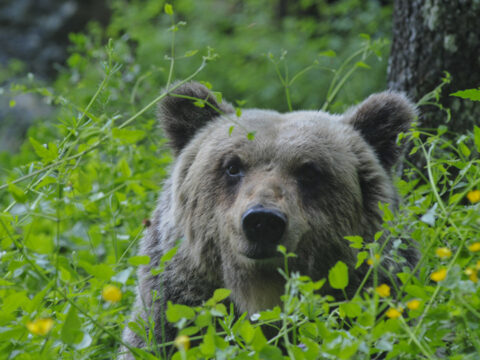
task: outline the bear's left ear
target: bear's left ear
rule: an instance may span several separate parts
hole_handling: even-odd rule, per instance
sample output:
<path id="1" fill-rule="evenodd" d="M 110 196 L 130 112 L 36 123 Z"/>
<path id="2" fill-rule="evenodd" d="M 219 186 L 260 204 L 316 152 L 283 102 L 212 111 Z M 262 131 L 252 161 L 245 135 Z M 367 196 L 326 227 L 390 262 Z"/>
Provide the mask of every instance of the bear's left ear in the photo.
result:
<path id="1" fill-rule="evenodd" d="M 363 138 L 373 147 L 380 161 L 386 170 L 390 170 L 392 166 L 396 163 L 401 153 L 401 149 L 396 143 L 397 136 L 400 132 L 404 132 L 408 130 L 412 121 L 417 114 L 416 106 L 404 95 L 396 92 L 387 91 L 377 94 L 373 94 L 357 106 L 348 111 L 345 115 L 344 120 L 351 125 L 362 134 Z"/>
<path id="2" fill-rule="evenodd" d="M 175 154 L 178 155 L 194 136 L 198 130 L 205 126 L 208 122 L 222 114 L 231 113 L 235 111 L 229 103 L 225 102 L 219 103 L 213 93 L 209 91 L 207 87 L 197 82 L 190 82 L 182 85 L 175 89 L 165 98 L 160 102 L 158 116 L 165 134 L 170 141 L 170 145 Z"/>

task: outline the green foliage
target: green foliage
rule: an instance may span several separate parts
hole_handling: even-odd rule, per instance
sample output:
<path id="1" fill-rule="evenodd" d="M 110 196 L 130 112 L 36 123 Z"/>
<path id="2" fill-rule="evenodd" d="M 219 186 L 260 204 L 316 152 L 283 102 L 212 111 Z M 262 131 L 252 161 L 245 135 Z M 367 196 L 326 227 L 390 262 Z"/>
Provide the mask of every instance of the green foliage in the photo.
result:
<path id="1" fill-rule="evenodd" d="M 345 289 L 348 285 L 348 269 L 347 265 L 343 262 L 342 261 L 338 261 L 335 265 L 335 266 L 330 269 L 328 274 L 328 278 L 330 285 L 333 289 Z"/>
<path id="2" fill-rule="evenodd" d="M 372 63 L 372 57 L 382 55 L 384 41 L 364 35 L 360 40 L 352 34 L 386 28 L 386 23 L 378 23 L 390 14 L 373 1 L 303 1 L 290 3 L 288 11 L 302 15 L 301 21 L 292 16 L 274 17 L 270 1 L 229 2 L 180 0 L 173 2 L 113 0 L 114 17 L 106 30 L 113 39 L 103 46 L 104 34 L 97 25 L 91 24 L 88 34 L 71 34 L 72 48 L 66 67 L 51 88 L 40 87 L 31 76 L 12 90 L 36 93 L 56 109 L 51 121 L 33 126 L 19 154 L 0 156 L 0 307 L 0 355 L 7 359 L 115 359 L 123 327 L 133 305 L 137 268 L 150 263 L 150 257 L 136 255 L 137 244 L 145 227 L 151 226 L 149 216 L 172 158 L 156 126 L 154 107 L 166 94 L 158 89 L 172 83 L 174 87 L 193 78 L 213 83 L 221 90 L 240 107 L 307 108 L 341 109 L 382 86 L 384 63 Z M 228 359 L 374 359 L 383 355 L 388 359 L 448 358 L 475 359 L 480 351 L 480 292 L 478 276 L 480 269 L 480 130 L 476 125 L 471 133 L 460 134 L 453 140 L 444 139 L 445 127 L 432 134 L 416 129 L 401 136 L 412 144 L 411 152 L 421 152 L 427 161 L 425 171 L 410 166 L 396 184 L 404 200 L 398 215 L 383 204 L 385 228 L 370 240 L 351 235 L 344 241 L 357 251 L 357 267 L 368 264 L 373 287 L 364 282 L 352 298 L 320 295 L 324 285 L 343 291 L 353 270 L 339 261 L 320 282 L 288 271 L 288 258 L 294 256 L 280 246 L 286 265 L 281 271 L 287 280 L 282 307 L 238 317 L 224 303 L 230 290 L 218 289 L 202 307 L 168 304 L 166 321 L 174 322 L 180 333 L 190 341 L 190 346 L 166 348 L 156 343 L 142 322 L 129 322 L 128 327 L 145 337 L 153 354 L 136 348 L 138 359 L 166 358 L 181 359 L 219 358 Z M 383 258 L 403 263 L 401 252 L 408 237 L 414 238 L 423 256 L 413 272 L 405 266 L 390 294 L 376 282 Z M 151 273 L 160 274 L 175 254 L 176 248 L 165 255 Z M 394 246 L 388 253 L 378 241 L 382 236 Z M 477 89 L 455 94 L 475 100 Z M 433 104 L 438 93 L 426 94 L 424 101 Z M 192 21 L 200 16 L 205 22 Z"/>
<path id="3" fill-rule="evenodd" d="M 468 99 L 474 101 L 480 101 L 480 89 L 466 89 L 468 90 L 458 91 L 456 92 L 451 94 L 451 96 L 456 96 L 464 99 Z"/>

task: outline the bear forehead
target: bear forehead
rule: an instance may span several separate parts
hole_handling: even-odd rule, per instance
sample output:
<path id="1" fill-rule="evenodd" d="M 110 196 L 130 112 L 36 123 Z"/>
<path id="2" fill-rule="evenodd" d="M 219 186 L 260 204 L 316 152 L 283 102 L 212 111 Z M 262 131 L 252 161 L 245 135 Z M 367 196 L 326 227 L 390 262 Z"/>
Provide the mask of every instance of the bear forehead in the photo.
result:
<path id="1" fill-rule="evenodd" d="M 301 111 L 286 113 L 280 113 L 268 110 L 258 110 L 254 109 L 245 111 L 240 118 L 226 118 L 230 121 L 220 118 L 215 125 L 217 136 L 226 135 L 224 138 L 230 142 L 248 142 L 245 136 L 245 132 L 249 132 L 254 133 L 256 139 L 264 141 L 268 141 L 272 144 L 277 143 L 281 146 L 290 145 L 294 147 L 301 144 L 305 146 L 309 143 L 323 143 L 327 142 L 343 144 L 349 137 L 356 134 L 350 126 L 341 122 L 341 116 L 337 115 L 333 115 L 319 111 Z M 232 125 L 234 130 L 230 135 L 228 131 Z"/>
<path id="2" fill-rule="evenodd" d="M 359 134 L 349 125 L 341 121 L 342 116 L 334 115 L 319 111 L 302 111 L 287 113 L 279 113 L 274 111 L 252 109 L 254 110 L 245 110 L 240 118 L 223 116 L 217 119 L 205 130 L 197 143 L 199 152 L 209 152 L 205 158 L 211 159 L 231 154 L 240 156 L 243 160 L 257 163 L 262 162 L 276 161 L 292 163 L 293 165 L 297 162 L 320 161 L 326 165 L 335 166 L 335 163 L 356 163 L 357 159 L 352 150 L 354 143 L 363 142 Z M 254 140 L 249 140 L 245 135 L 250 132 L 254 133 Z M 229 131 L 233 125 L 233 131 Z"/>

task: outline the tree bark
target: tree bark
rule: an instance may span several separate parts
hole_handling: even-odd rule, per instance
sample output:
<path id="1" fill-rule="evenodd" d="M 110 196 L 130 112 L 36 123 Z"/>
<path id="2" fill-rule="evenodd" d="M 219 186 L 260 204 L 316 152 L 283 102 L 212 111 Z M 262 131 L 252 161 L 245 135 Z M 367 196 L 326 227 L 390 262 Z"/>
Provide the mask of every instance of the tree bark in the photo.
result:
<path id="1" fill-rule="evenodd" d="M 417 101 L 437 87 L 445 75 L 445 71 L 451 74 L 451 83 L 444 86 L 439 101 L 441 105 L 450 109 L 452 115 L 450 123 L 446 124 L 447 116 L 436 106 L 422 106 L 419 126 L 425 128 L 435 128 L 444 123 L 454 132 L 461 133 L 472 129 L 473 124 L 480 124 L 480 103 L 449 96 L 454 91 L 480 87 L 480 0 L 394 0 L 393 36 L 388 75 L 388 84 L 391 89 L 406 92 L 412 100 Z"/>

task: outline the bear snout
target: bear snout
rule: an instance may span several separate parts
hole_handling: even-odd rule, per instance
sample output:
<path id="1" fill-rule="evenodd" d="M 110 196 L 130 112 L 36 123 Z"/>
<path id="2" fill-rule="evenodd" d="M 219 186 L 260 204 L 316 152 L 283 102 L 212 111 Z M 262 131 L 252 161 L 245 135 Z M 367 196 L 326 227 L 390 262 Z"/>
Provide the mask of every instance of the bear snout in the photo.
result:
<path id="1" fill-rule="evenodd" d="M 280 241 L 285 231 L 287 224 L 287 216 L 282 212 L 273 208 L 266 208 L 262 205 L 255 205 L 247 210 L 242 216 L 242 229 L 249 243 L 248 249 L 245 255 L 250 258 L 255 259 L 261 259 L 271 257 L 276 255 L 276 248 Z"/>

